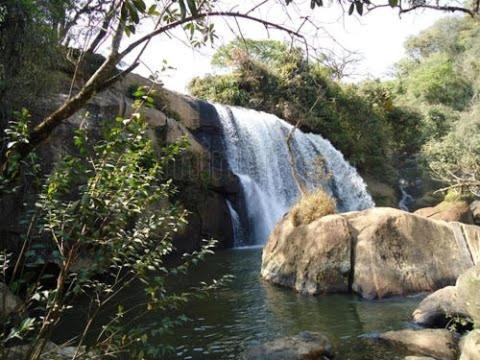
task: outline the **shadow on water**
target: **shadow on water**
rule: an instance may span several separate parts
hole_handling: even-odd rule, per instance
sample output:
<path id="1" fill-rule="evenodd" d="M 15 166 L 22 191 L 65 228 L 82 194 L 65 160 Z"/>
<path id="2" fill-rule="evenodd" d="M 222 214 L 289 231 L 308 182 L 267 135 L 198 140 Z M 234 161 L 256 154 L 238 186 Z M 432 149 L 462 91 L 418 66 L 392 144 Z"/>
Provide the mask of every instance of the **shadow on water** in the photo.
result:
<path id="1" fill-rule="evenodd" d="M 407 327 L 411 313 L 421 298 L 392 299 L 380 301 L 364 301 L 353 295 L 303 296 L 293 291 L 268 284 L 260 279 L 261 248 L 248 248 L 219 252 L 207 260 L 200 270 L 191 275 L 190 281 L 206 280 L 226 274 L 231 274 L 236 277 L 226 288 L 206 298 L 189 304 L 183 311 L 192 321 L 182 328 L 176 330 L 174 335 L 165 340 L 176 348 L 176 355 L 171 358 L 186 359 L 219 358 L 236 358 L 247 348 L 280 337 L 296 334 L 304 330 L 324 332 L 331 338 L 337 348 L 338 358 L 355 360 L 368 359 L 390 360 L 404 358 L 397 351 L 384 348 L 367 339 L 372 334 L 389 330 Z"/>

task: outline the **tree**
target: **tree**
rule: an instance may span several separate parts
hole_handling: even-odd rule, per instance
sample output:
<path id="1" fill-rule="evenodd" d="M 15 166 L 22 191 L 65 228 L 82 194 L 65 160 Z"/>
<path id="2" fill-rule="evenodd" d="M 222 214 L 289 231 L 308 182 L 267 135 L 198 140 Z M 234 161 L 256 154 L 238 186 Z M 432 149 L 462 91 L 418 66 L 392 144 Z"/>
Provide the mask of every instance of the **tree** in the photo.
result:
<path id="1" fill-rule="evenodd" d="M 146 133 L 148 129 L 140 109 L 147 103 L 153 103 L 149 91 L 139 90 L 141 99 L 136 101 L 134 113 L 127 119 L 120 118 L 108 126 L 105 137 L 90 149 L 87 132 L 80 129 L 74 138 L 80 154 L 76 156 L 65 156 L 48 177 L 33 209 L 26 215 L 29 230 L 23 234 L 21 252 L 15 258 L 2 252 L 0 280 L 24 300 L 19 310 L 10 315 L 0 312 L 2 323 L 0 330 L 0 354 L 3 359 L 43 360 L 51 338 L 66 313 L 79 306 L 79 296 L 88 299 L 83 330 L 72 340 L 75 345 L 72 359 L 93 358 L 109 359 L 123 356 L 134 359 L 158 359 L 166 353 L 167 345 L 156 342 L 153 346 L 150 341 L 187 319 L 183 316 L 174 314 L 178 306 L 185 303 L 192 297 L 204 296 L 208 290 L 218 287 L 223 281 L 197 285 L 194 289 L 170 289 L 167 282 L 186 272 L 209 253 L 216 242 L 210 240 L 198 251 L 181 257 L 175 266 L 166 262 L 173 251 L 172 236 L 185 221 L 186 212 L 176 205 L 172 199 L 176 190 L 164 173 L 164 169 L 185 147 L 184 141 L 165 147 L 158 154 Z M 125 299 L 122 293 L 131 286 L 143 291 L 133 304 Z M 97 321 L 102 314 L 108 314 L 108 321 L 100 322 L 101 328 L 96 331 Z M 144 316 L 155 313 L 163 315 L 147 321 Z M 17 348 L 19 342 L 26 345 Z M 93 335 L 95 340 L 87 342 Z M 20 134 L 17 129 L 11 133 Z"/>

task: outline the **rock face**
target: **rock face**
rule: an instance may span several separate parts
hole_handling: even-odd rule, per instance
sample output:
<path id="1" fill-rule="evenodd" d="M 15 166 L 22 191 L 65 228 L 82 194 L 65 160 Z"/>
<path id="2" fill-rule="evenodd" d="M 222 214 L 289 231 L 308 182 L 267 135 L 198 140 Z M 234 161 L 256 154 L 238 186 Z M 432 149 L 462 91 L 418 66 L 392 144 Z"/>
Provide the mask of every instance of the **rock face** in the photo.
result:
<path id="1" fill-rule="evenodd" d="M 461 356 L 460 356 L 459 360 L 478 360 L 480 357 L 480 330 L 473 330 L 464 337 L 462 339 L 460 343 Z"/>
<path id="2" fill-rule="evenodd" d="M 431 357 L 440 360 L 454 360 L 457 358 L 458 348 L 457 341 L 453 334 L 447 330 L 443 329 L 435 329 L 415 330 L 405 329 L 407 330 L 391 331 L 379 335 L 380 340 L 403 348 L 416 355 L 421 355 Z"/>
<path id="3" fill-rule="evenodd" d="M 174 238 L 174 244 L 180 253 L 197 249 L 205 238 L 216 238 L 222 247 L 231 247 L 233 229 L 228 211 L 227 199 L 235 199 L 239 191 L 238 181 L 221 157 L 221 127 L 215 108 L 206 102 L 172 92 L 160 87 L 155 87 L 154 107 L 144 109 L 144 114 L 150 126 L 150 135 L 156 149 L 175 142 L 182 137 L 186 137 L 190 145 L 185 153 L 167 170 L 179 190 L 177 199 L 190 213 L 189 224 Z M 84 108 L 59 126 L 49 138 L 38 150 L 44 174 L 48 174 L 53 166 L 63 155 L 76 153 L 72 137 L 81 124 L 88 133 L 88 137 L 94 141 L 100 137 L 104 125 L 118 116 L 129 116 L 132 110 L 131 106 L 135 100 L 129 95 L 140 86 L 153 86 L 150 81 L 136 74 L 130 74 L 111 88 L 95 95 Z M 14 252 L 18 251 L 19 235 L 23 230 L 18 224 L 25 210 L 21 204 L 26 203 L 28 208 L 33 202 L 37 190 L 30 187 L 17 198 L 2 198 L 0 202 L 0 213 L 7 215 L 0 219 L 0 246 Z M 64 102 L 71 80 L 64 74 L 65 80 L 65 89 L 51 99 L 45 99 L 45 104 L 32 115 L 32 119 L 40 119 Z"/>
<path id="4" fill-rule="evenodd" d="M 433 219 L 439 220 L 461 222 L 467 224 L 474 224 L 474 220 L 473 216 L 472 211 L 468 202 L 464 201 L 456 201 L 450 202 L 444 201 L 434 207 L 429 207 L 416 210 L 414 213 L 418 215 Z"/>
<path id="5" fill-rule="evenodd" d="M 480 260 L 480 228 L 459 223 L 450 223 L 429 219 L 399 210 L 388 208 L 374 208 L 362 211 L 326 216 L 309 224 L 294 227 L 289 216 L 285 216 L 273 231 L 263 251 L 261 275 L 265 279 L 281 285 L 291 287 L 300 292 L 312 294 L 353 291 L 367 298 L 380 298 L 435 290 L 455 283 L 456 278 Z"/>
<path id="6" fill-rule="evenodd" d="M 413 313 L 413 320 L 416 324 L 428 327 L 439 328 L 444 328 L 448 323 L 452 317 L 470 318 L 469 317 L 465 302 L 458 295 L 456 286 L 448 286 L 431 294 L 424 299 Z"/>
<path id="7" fill-rule="evenodd" d="M 262 269 L 262 276 L 266 279 L 283 286 L 291 287 L 300 292 L 311 294 L 330 292 L 347 292 L 349 288 L 349 276 L 351 272 L 351 239 L 349 226 L 345 218 L 339 215 L 328 215 L 307 225 L 294 227 L 291 218 L 286 216 L 274 230 L 263 252 Z M 321 261 L 311 261 L 317 259 Z"/>
<path id="8" fill-rule="evenodd" d="M 470 205 L 470 209 L 472 213 L 474 222 L 475 224 L 480 225 L 480 200 L 475 200 L 477 201 L 473 201 Z"/>
<path id="9" fill-rule="evenodd" d="M 474 323 L 478 326 L 480 325 L 480 265 L 471 268 L 466 272 L 459 277 L 456 284 L 458 295 L 465 303 L 465 309 L 467 313 Z"/>
<path id="10" fill-rule="evenodd" d="M 332 346 L 328 338 L 324 335 L 320 333 L 308 332 L 303 332 L 295 336 L 278 339 L 250 349 L 245 352 L 243 356 L 244 360 L 301 360 L 328 359 L 333 358 L 333 353 Z"/>
<path id="11" fill-rule="evenodd" d="M 0 316 L 5 317 L 17 310 L 21 306 L 22 302 L 18 297 L 11 293 L 8 287 L 4 283 L 0 283 Z"/>

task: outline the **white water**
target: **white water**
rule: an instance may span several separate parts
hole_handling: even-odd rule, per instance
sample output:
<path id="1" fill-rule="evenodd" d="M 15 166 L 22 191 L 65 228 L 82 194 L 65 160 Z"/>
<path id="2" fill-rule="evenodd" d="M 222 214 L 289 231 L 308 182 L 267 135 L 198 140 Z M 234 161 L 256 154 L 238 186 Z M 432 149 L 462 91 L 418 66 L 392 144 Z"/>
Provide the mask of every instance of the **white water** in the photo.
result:
<path id="1" fill-rule="evenodd" d="M 227 160 L 231 169 L 238 177 L 242 187 L 247 216 L 248 232 L 236 230 L 236 234 L 243 233 L 242 239 L 235 239 L 236 245 L 263 244 L 276 223 L 298 199 L 299 191 L 292 174 L 286 140 L 292 126 L 274 115 L 241 108 L 215 105 L 223 128 Z M 320 186 L 337 198 L 339 212 L 365 209 L 374 206 L 374 202 L 366 190 L 366 186 L 354 167 L 348 164 L 341 153 L 332 146 L 330 142 L 319 135 L 302 133 L 299 129 L 294 131 L 292 144 L 298 171 L 311 191 Z M 319 176 L 319 161 L 324 163 L 330 175 Z M 234 221 L 239 222 L 237 213 L 231 217 L 237 216 Z"/>
<path id="2" fill-rule="evenodd" d="M 404 179 L 400 179 L 399 184 L 399 186 L 402 196 L 398 204 L 398 206 L 400 209 L 408 212 L 409 211 L 409 205 L 413 203 L 414 201 L 413 197 L 406 191 L 408 184 L 406 180 Z"/>

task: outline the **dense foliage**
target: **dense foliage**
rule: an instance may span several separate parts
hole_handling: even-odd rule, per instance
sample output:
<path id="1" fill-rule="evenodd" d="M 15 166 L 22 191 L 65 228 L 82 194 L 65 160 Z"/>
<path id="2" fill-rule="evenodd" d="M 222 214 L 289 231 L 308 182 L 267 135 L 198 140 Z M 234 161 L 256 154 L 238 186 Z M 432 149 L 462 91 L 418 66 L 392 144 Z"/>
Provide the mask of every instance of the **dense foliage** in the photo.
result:
<path id="1" fill-rule="evenodd" d="M 422 113 L 424 126 L 423 132 L 424 144 L 421 154 L 425 164 L 431 175 L 445 184 L 480 195 L 480 119 L 479 115 L 480 101 L 479 97 L 480 87 L 480 23 L 467 17 L 443 19 L 406 43 L 407 52 L 409 56 L 398 65 L 398 73 L 396 83 L 396 102 L 401 105 L 409 104 Z"/>
<path id="2" fill-rule="evenodd" d="M 186 145 L 181 143 L 171 145 L 155 152 L 147 134 L 147 125 L 140 111 L 141 107 L 154 101 L 143 89 L 135 105 L 136 111 L 127 119 L 119 118 L 105 130 L 105 136 L 92 147 L 86 131 L 79 130 L 75 138 L 78 155 L 65 156 L 46 179 L 33 209 L 26 214 L 25 220 L 28 230 L 22 236 L 22 250 L 16 256 L 2 252 L 0 281 L 23 300 L 21 307 L 12 314 L 1 312 L 0 353 L 2 358 L 40 359 L 50 347 L 49 342 L 60 322 L 71 310 L 81 306 L 85 314 L 84 325 L 75 336 L 75 358 L 117 358 L 121 356 L 131 359 L 159 358 L 169 349 L 157 340 L 173 327 L 186 320 L 185 316 L 174 313 L 178 306 L 218 285 L 199 284 L 195 289 L 172 289 L 168 287 L 168 280 L 186 272 L 209 252 L 215 243 L 210 241 L 198 252 L 184 255 L 177 265 L 167 264 L 168 257 L 173 251 L 172 236 L 185 221 L 186 213 L 171 200 L 176 190 L 164 174 L 164 168 Z M 23 124 L 19 124 L 9 132 L 13 141 L 21 141 Z M 133 286 L 137 290 L 136 300 L 133 304 L 121 293 Z M 98 319 L 106 314 L 109 320 L 101 322 L 101 329 L 93 329 Z M 88 306 L 80 305 L 79 297 L 88 299 Z M 19 351 L 18 344 L 29 344 L 24 350 Z M 26 122 L 29 117 L 23 116 L 18 122 Z M 146 320 L 146 314 L 159 314 Z"/>

